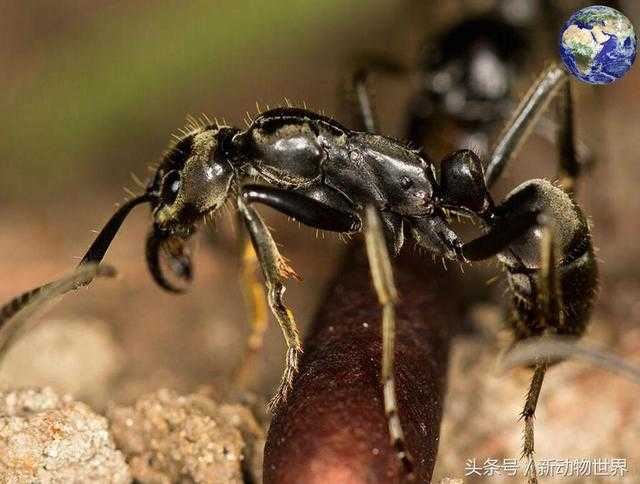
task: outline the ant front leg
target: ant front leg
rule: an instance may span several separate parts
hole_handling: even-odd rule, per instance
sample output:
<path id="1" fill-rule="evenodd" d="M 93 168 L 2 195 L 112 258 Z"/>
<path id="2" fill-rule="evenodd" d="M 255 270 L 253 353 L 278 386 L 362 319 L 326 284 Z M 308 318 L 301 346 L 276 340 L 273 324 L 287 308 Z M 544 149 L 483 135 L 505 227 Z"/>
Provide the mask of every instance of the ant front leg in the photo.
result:
<path id="1" fill-rule="evenodd" d="M 362 226 L 361 218 L 351 207 L 348 201 L 338 192 L 327 186 L 321 186 L 310 188 L 305 192 L 283 189 L 270 186 L 254 185 L 245 185 L 241 190 L 240 199 L 249 204 L 254 203 L 264 204 L 279 211 L 305 225 L 321 230 L 344 233 L 352 233 L 359 232 Z"/>
<path id="2" fill-rule="evenodd" d="M 569 193 L 573 193 L 576 180 L 580 174 L 580 163 L 577 156 L 574 128 L 572 93 L 569 77 L 563 69 L 555 64 L 546 69 L 527 94 L 500 135 L 499 140 L 492 154 L 485 176 L 487 187 L 491 188 L 503 172 L 504 168 L 528 138 L 532 129 L 539 119 L 543 111 L 555 95 L 560 92 L 561 100 L 559 107 L 559 128 L 557 132 L 557 143 L 559 155 L 558 177 L 564 189 Z"/>
<path id="3" fill-rule="evenodd" d="M 283 301 L 283 296 L 286 289 L 285 281 L 291 277 L 298 278 L 294 270 L 288 265 L 286 260 L 281 256 L 269 231 L 259 214 L 239 197 L 238 202 L 238 208 L 248 231 L 263 272 L 267 289 L 268 301 L 270 308 L 282 330 L 287 348 L 285 368 L 278 390 L 272 398 L 269 405 L 272 410 L 276 409 L 282 400 L 286 400 L 287 394 L 292 385 L 293 378 L 297 372 L 299 359 L 302 352 L 302 348 L 296 323 L 293 314 Z"/>
<path id="4" fill-rule="evenodd" d="M 284 373 L 279 388 L 270 403 L 270 407 L 274 409 L 286 398 L 298 368 L 298 363 L 302 348 L 295 320 L 291 311 L 284 303 L 283 296 L 286 289 L 284 282 L 291 277 L 298 277 L 280 254 L 270 232 L 259 215 L 250 205 L 254 203 L 263 203 L 305 224 L 319 229 L 350 233 L 360 231 L 361 221 L 357 214 L 346 210 L 334 201 L 340 196 L 329 188 L 320 187 L 312 194 L 323 202 L 302 193 L 267 186 L 247 185 L 242 188 L 238 201 L 238 208 L 248 231 L 266 281 L 268 304 L 283 332 L 287 348 L 287 353 Z M 333 205 L 329 204 L 332 199 Z"/>
<path id="5" fill-rule="evenodd" d="M 366 244 L 373 282 L 383 311 L 382 331 L 383 335 L 382 376 L 384 405 L 391 440 L 408 475 L 413 474 L 413 462 L 405 447 L 404 437 L 398 413 L 393 371 L 394 365 L 395 335 L 395 305 L 397 298 L 387 246 L 395 253 L 399 251 L 403 241 L 403 231 L 402 218 L 386 212 L 379 214 L 372 206 L 367 211 L 367 226 L 365 234 Z M 360 217 L 340 194 L 329 187 L 321 186 L 310 190 L 305 194 L 293 191 L 263 186 L 245 186 L 241 193 L 241 199 L 247 202 L 260 202 L 278 210 L 305 224 L 319 229 L 340 232 L 353 233 L 361 230 L 362 224 Z"/>
<path id="6" fill-rule="evenodd" d="M 264 343 L 264 336 L 268 323 L 268 306 L 263 286 L 258 280 L 257 273 L 259 262 L 251 240 L 240 225 L 244 221 L 239 216 L 238 221 L 238 249 L 240 253 L 241 269 L 240 283 L 242 290 L 246 313 L 251 331 L 246 343 L 245 350 L 240 365 L 234 373 L 233 380 L 237 388 L 246 389 L 255 371 L 256 361 Z"/>
<path id="7" fill-rule="evenodd" d="M 368 206 L 366 212 L 366 219 L 365 238 L 368 258 L 373 282 L 379 302 L 383 310 L 382 325 L 382 368 L 381 377 L 383 388 L 384 407 L 388 425 L 391 441 L 408 475 L 413 475 L 413 461 L 406 448 L 404 436 L 398 412 L 398 407 L 395 386 L 394 368 L 395 350 L 395 307 L 398 301 L 398 295 L 393 276 L 392 267 L 388 251 L 382 224 L 377 211 L 374 207 Z"/>

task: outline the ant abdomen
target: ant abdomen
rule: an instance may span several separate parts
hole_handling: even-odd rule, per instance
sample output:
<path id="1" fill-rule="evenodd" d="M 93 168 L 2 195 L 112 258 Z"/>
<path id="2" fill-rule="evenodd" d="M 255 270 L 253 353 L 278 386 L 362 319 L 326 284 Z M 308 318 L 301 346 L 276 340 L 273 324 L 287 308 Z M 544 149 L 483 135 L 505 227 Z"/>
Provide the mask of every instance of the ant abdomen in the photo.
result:
<path id="1" fill-rule="evenodd" d="M 541 224 L 533 226 L 522 236 L 510 244 L 507 250 L 497 256 L 507 271 L 509 288 L 512 298 L 512 324 L 516 341 L 549 333 L 570 336 L 581 336 L 586 328 L 597 291 L 598 273 L 589 224 L 583 212 L 568 193 L 546 180 L 536 179 L 524 183 L 513 190 L 496 210 L 497 217 L 515 220 L 527 213 L 536 212 L 540 214 Z M 550 273 L 555 273 L 558 286 L 551 289 L 557 292 L 550 296 L 559 303 L 559 317 L 541 317 L 545 312 L 541 305 L 546 304 L 545 295 L 541 293 L 541 278 Z M 553 257 L 544 260 L 545 228 L 549 229 L 549 234 L 552 238 Z M 550 263 L 554 267 L 545 268 L 544 263 Z"/>

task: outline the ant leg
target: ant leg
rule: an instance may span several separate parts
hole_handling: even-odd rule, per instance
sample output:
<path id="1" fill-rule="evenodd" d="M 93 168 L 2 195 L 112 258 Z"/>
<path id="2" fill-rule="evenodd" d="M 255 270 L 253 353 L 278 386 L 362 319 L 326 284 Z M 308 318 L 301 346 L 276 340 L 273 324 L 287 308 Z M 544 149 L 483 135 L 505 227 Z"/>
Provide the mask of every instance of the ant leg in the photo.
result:
<path id="1" fill-rule="evenodd" d="M 384 408 L 388 423 L 390 438 L 398 456 L 408 474 L 413 474 L 413 461 L 406 449 L 403 432 L 399 416 L 395 387 L 394 370 L 395 346 L 395 306 L 398 300 L 398 296 L 393 277 L 392 268 L 381 222 L 375 207 L 369 206 L 366 211 L 366 222 L 365 237 L 367 253 L 373 282 L 379 302 L 383 309 L 382 326 L 382 369 L 381 376 L 383 388 Z"/>
<path id="2" fill-rule="evenodd" d="M 559 157 L 559 163 L 557 176 L 563 189 L 572 196 L 575 194 L 575 185 L 581 171 L 581 164 L 579 160 L 578 151 L 575 139 L 575 128 L 573 106 L 573 100 L 571 82 L 567 81 L 561 88 L 558 110 L 559 128 L 557 134 L 557 141 Z"/>
<path id="3" fill-rule="evenodd" d="M 534 373 L 527 395 L 524 408 L 522 414 L 525 423 L 523 452 L 523 456 L 528 460 L 527 469 L 529 477 L 528 484 L 538 484 L 537 474 L 534 456 L 534 422 L 535 412 L 542 385 L 547 368 L 547 364 L 539 364 L 535 366 Z"/>
<path id="4" fill-rule="evenodd" d="M 256 273 L 259 265 L 257 256 L 250 239 L 246 236 L 246 232 L 238 229 L 238 246 L 241 253 L 241 271 L 240 282 L 242 289 L 246 314 L 249 320 L 251 332 L 247 340 L 245 350 L 240 365 L 234 373 L 233 379 L 235 386 L 242 389 L 246 388 L 255 372 L 257 358 L 263 346 L 265 333 L 268 323 L 267 302 L 265 293 L 262 285 L 258 280 Z"/>
<path id="5" fill-rule="evenodd" d="M 564 189 L 569 192 L 567 185 L 568 180 L 564 180 L 562 165 L 564 159 L 571 159 L 562 154 L 562 140 L 567 138 L 562 135 L 562 128 L 563 124 L 546 117 L 541 117 L 535 129 L 537 134 L 557 148 L 560 155 L 558 172 L 557 175 Z M 574 174 L 574 180 L 586 169 L 588 169 L 596 164 L 596 154 L 582 141 L 576 138 L 575 143 L 575 154 L 577 173 Z M 562 110 L 567 104 L 560 100 L 558 108 L 559 118 L 563 117 Z M 568 131 L 572 132 L 573 128 Z"/>
<path id="6" fill-rule="evenodd" d="M 579 166 L 576 156 L 572 110 L 571 93 L 568 76 L 563 69 L 555 64 L 546 69 L 527 94 L 500 135 L 499 140 L 493 152 L 485 174 L 486 183 L 489 188 L 497 181 L 506 165 L 526 140 L 541 114 L 553 97 L 562 86 L 562 97 L 563 95 L 561 124 L 558 134 L 559 140 L 560 162 L 559 173 L 564 182 L 568 184 L 568 189 L 572 189 L 573 179 L 579 174 Z"/>
<path id="7" fill-rule="evenodd" d="M 268 301 L 270 308 L 282 330 L 287 347 L 285 369 L 278 390 L 269 403 L 270 409 L 275 410 L 282 400 L 286 400 L 287 394 L 292 385 L 292 381 L 298 369 L 298 363 L 302 350 L 299 334 L 293 314 L 283 301 L 283 296 L 286 289 L 284 282 L 291 277 L 298 278 L 294 270 L 288 265 L 286 260 L 281 256 L 273 239 L 263 220 L 255 210 L 244 202 L 242 195 L 238 199 L 238 208 L 248 231 L 263 272 L 267 289 Z"/>
<path id="8" fill-rule="evenodd" d="M 435 109 L 428 100 L 426 93 L 418 93 L 410 100 L 409 105 L 406 124 L 406 139 L 418 146 L 422 146 L 427 135 L 432 130 L 434 119 L 441 113 L 436 113 Z"/>
<path id="9" fill-rule="evenodd" d="M 345 233 L 352 233 L 359 232 L 362 225 L 360 217 L 348 204 L 347 200 L 340 194 L 329 187 L 322 186 L 312 188 L 305 193 L 268 186 L 258 185 L 246 185 L 241 188 L 240 198 L 247 203 L 262 203 L 283 213 L 301 223 L 317 229 Z"/>
<path id="10" fill-rule="evenodd" d="M 373 133 L 377 132 L 378 126 L 377 117 L 372 102 L 372 98 L 367 85 L 367 81 L 370 73 L 365 69 L 358 69 L 353 77 L 353 90 L 357 100 L 358 112 L 360 119 L 361 126 L 368 132 Z"/>
<path id="11" fill-rule="evenodd" d="M 541 257 L 541 266 L 537 275 L 537 305 L 538 317 L 544 320 L 541 325 L 550 328 L 560 328 L 563 323 L 563 312 L 562 297 L 557 272 L 557 259 L 555 251 L 553 232 L 550 226 L 545 226 L 543 230 Z M 525 426 L 524 431 L 523 456 L 528 459 L 529 484 L 538 484 L 534 456 L 534 422 L 535 412 L 544 378 L 550 362 L 539 358 L 535 363 L 534 372 L 522 414 Z"/>
<path id="12" fill-rule="evenodd" d="M 467 243 L 462 243 L 458 236 L 449 226 L 443 217 L 434 216 L 410 219 L 410 227 L 413 237 L 419 245 L 427 249 L 432 253 L 448 259 L 454 259 L 460 262 L 467 262 L 484 260 L 494 256 L 504 251 L 517 239 L 521 237 L 535 225 L 539 223 L 539 211 L 529 211 L 512 218 L 499 218 L 491 221 L 489 231 L 483 235 Z"/>
<path id="13" fill-rule="evenodd" d="M 27 332 L 29 328 L 26 324 L 38 311 L 46 307 L 47 303 L 52 303 L 67 293 L 86 285 L 96 277 L 113 277 L 117 274 L 112 267 L 99 265 L 95 263 L 88 263 L 78 267 L 70 274 L 59 279 L 26 292 L 14 298 L 0 308 L 0 360 L 4 357 L 9 349 L 18 338 Z"/>
<path id="14" fill-rule="evenodd" d="M 524 214 L 513 219 L 506 219 L 493 224 L 487 233 L 461 246 L 459 251 L 463 258 L 469 261 L 478 261 L 487 259 L 503 251 L 515 240 L 523 235 L 534 225 L 538 224 L 540 216 L 539 212 L 532 211 Z"/>
<path id="15" fill-rule="evenodd" d="M 563 303 L 557 268 L 559 262 L 556 255 L 556 249 L 554 243 L 554 234 L 553 229 L 548 225 L 543 226 L 543 234 L 541 242 L 541 266 L 537 274 L 538 278 L 537 284 L 538 288 L 537 294 L 540 317 L 544 319 L 544 326 L 560 330 L 564 327 L 563 314 Z"/>
<path id="16" fill-rule="evenodd" d="M 286 289 L 284 282 L 291 277 L 298 277 L 280 254 L 270 233 L 260 216 L 250 205 L 254 203 L 263 203 L 303 223 L 319 229 L 343 232 L 354 232 L 360 230 L 361 224 L 359 216 L 354 212 L 348 212 L 334 201 L 339 195 L 329 188 L 322 187 L 313 194 L 323 199 L 325 203 L 298 192 L 260 185 L 247 185 L 242 188 L 238 201 L 238 208 L 250 236 L 252 244 L 265 277 L 268 304 L 283 332 L 287 346 L 286 366 L 280 385 L 270 404 L 271 409 L 275 409 L 286 397 L 298 368 L 298 361 L 302 350 L 297 328 L 293 314 L 284 303 L 283 296 Z M 329 205 L 329 200 L 334 200 L 333 204 Z"/>
<path id="17" fill-rule="evenodd" d="M 372 97 L 367 84 L 371 74 L 381 74 L 394 76 L 402 73 L 406 70 L 401 64 L 382 56 L 369 54 L 364 56 L 358 63 L 359 67 L 354 72 L 350 80 L 350 86 L 346 89 L 353 94 L 357 108 L 357 121 L 359 128 L 371 133 L 376 133 L 378 130 L 378 121 L 373 104 Z"/>

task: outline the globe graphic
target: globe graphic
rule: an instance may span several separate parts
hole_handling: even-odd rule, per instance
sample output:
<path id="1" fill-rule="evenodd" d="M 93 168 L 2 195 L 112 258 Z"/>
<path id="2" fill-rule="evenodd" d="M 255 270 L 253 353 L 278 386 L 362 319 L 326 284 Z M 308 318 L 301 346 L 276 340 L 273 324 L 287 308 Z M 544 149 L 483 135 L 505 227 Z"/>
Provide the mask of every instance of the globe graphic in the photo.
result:
<path id="1" fill-rule="evenodd" d="M 575 12 L 565 24 L 561 30 L 559 40 L 560 54 L 564 64 L 571 74 L 581 81 L 592 84 L 609 84 L 621 78 L 630 69 L 636 58 L 637 41 L 633 26 L 629 19 L 617 10 L 604 6 L 590 6 Z"/>

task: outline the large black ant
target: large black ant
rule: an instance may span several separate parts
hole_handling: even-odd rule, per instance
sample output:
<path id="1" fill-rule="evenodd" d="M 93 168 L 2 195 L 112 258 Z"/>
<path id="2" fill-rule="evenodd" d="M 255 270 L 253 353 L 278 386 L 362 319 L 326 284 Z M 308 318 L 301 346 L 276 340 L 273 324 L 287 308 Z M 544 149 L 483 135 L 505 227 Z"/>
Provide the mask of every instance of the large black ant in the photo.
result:
<path id="1" fill-rule="evenodd" d="M 489 192 L 551 98 L 559 92 L 565 101 L 563 121 L 570 129 L 560 129 L 560 179 L 569 187 L 578 173 L 570 111 L 571 86 L 564 71 L 552 65 L 539 78 L 504 131 L 485 171 L 477 154 L 467 149 L 454 152 L 443 158 L 438 169 L 425 154 L 391 138 L 376 133 L 350 130 L 331 118 L 304 109 L 287 107 L 265 111 L 244 129 L 210 123 L 196 126 L 166 152 L 145 192 L 120 207 L 98 235 L 80 263 L 79 277 L 71 281 L 51 283 L 19 296 L 0 309 L 0 328 L 16 327 L 12 319 L 59 294 L 89 282 L 96 272 L 88 270 L 100 262 L 127 215 L 138 205 L 149 203 L 154 221 L 146 240 L 146 261 L 154 280 L 164 289 L 175 292 L 183 290 L 166 276 L 162 261 L 177 280 L 188 281 L 192 278 L 192 261 L 188 243 L 198 226 L 233 197 L 265 277 L 268 304 L 283 332 L 287 348 L 284 374 L 270 405 L 275 408 L 287 395 L 297 370 L 302 347 L 293 315 L 283 301 L 286 280 L 296 274 L 279 252 L 269 230 L 254 207 L 256 203 L 267 205 L 306 225 L 322 230 L 351 234 L 364 231 L 374 287 L 383 310 L 382 386 L 391 439 L 409 474 L 413 463 L 407 452 L 397 409 L 393 376 L 396 296 L 390 256 L 399 253 L 407 235 L 435 255 L 465 263 L 497 256 L 506 271 L 513 297 L 511 324 L 516 341 L 549 333 L 579 336 L 584 332 L 596 292 L 597 270 L 588 222 L 571 194 L 544 179 L 531 180 L 517 187 L 497 206 Z M 533 365 L 535 372 L 524 410 L 526 434 L 524 454 L 533 458 L 533 417 L 544 374 L 552 361 L 540 360 Z M 468 214 L 481 222 L 486 233 L 465 244 L 448 224 L 449 212 Z"/>
<path id="2" fill-rule="evenodd" d="M 358 56 L 353 78 L 348 80 L 347 88 L 365 109 L 355 111 L 358 115 L 353 122 L 367 131 L 377 123 L 373 109 L 367 98 L 367 83 L 371 73 L 394 78 L 402 75 L 415 77 L 417 87 L 408 104 L 404 130 L 406 139 L 418 146 L 428 145 L 433 149 L 471 149 L 482 157 L 487 155 L 497 132 L 517 107 L 519 99 L 516 93 L 527 64 L 542 52 L 556 48 L 557 22 L 564 17 L 561 7 L 548 0 L 500 0 L 486 12 L 465 16 L 447 27 L 442 33 L 429 35 L 422 45 L 417 63 L 413 68 L 400 63 L 394 59 L 374 53 L 365 53 Z M 542 117 L 533 128 L 536 135 L 554 144 L 559 124 L 547 117 Z M 589 166 L 594 163 L 592 152 L 577 139 L 576 148 L 580 165 Z"/>
<path id="3" fill-rule="evenodd" d="M 417 67 L 418 75 L 418 88 L 411 98 L 406 121 L 407 136 L 411 141 L 421 143 L 427 135 L 435 134 L 448 145 L 459 147 L 473 147 L 475 152 L 487 153 L 490 139 L 496 129 L 514 110 L 513 95 L 519 74 L 533 53 L 533 37 L 540 37 L 541 23 L 537 21 L 540 16 L 549 17 L 549 8 L 539 0 L 530 0 L 520 7 L 523 12 L 514 12 L 508 7 L 514 2 L 500 1 L 490 12 L 464 17 L 444 30 L 441 34 L 424 42 Z M 441 133 L 436 127 L 442 124 L 442 119 L 447 119 L 456 129 Z"/>

